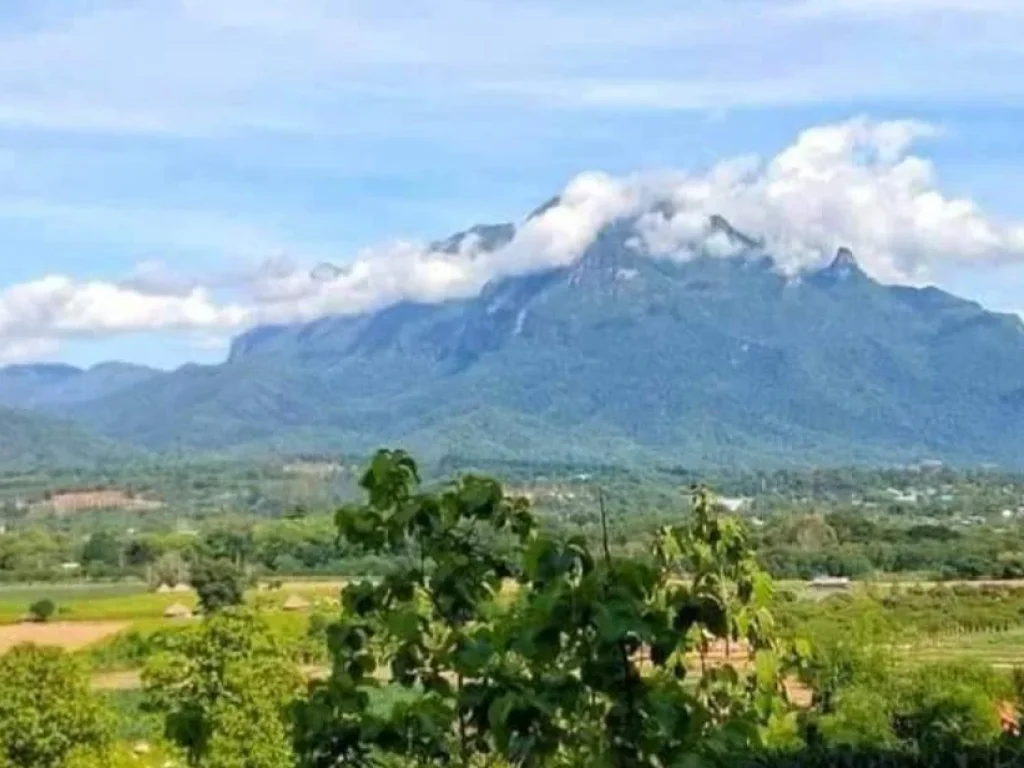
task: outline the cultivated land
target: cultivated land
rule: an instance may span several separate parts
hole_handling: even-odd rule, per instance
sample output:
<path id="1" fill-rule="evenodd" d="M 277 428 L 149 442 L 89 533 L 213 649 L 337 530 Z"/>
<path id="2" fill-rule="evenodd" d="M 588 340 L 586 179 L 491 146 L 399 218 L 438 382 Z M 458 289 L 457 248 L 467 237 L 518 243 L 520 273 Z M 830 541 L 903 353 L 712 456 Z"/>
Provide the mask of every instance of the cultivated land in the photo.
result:
<path id="1" fill-rule="evenodd" d="M 22 624 L 0 627 L 0 654 L 17 645 L 25 643 L 60 647 L 70 650 L 81 650 L 119 633 L 130 627 L 130 622 L 116 621 L 80 621 L 76 622 L 53 622 L 42 624 Z"/>
<path id="2" fill-rule="evenodd" d="M 0 653 L 21 642 L 53 645 L 88 654 L 97 668 L 93 683 L 98 689 L 116 691 L 132 690 L 139 686 L 139 668 L 103 660 L 102 649 L 130 631 L 144 637 L 158 631 L 188 625 L 188 620 L 165 619 L 163 613 L 170 604 L 179 603 L 195 607 L 195 593 L 156 594 L 140 583 L 78 585 L 39 585 L 0 588 Z M 901 645 L 898 653 L 908 664 L 942 661 L 973 661 L 1005 670 L 1024 665 L 1024 626 L 995 631 L 951 632 L 932 637 L 922 637 Z M 287 581 L 273 591 L 264 587 L 247 592 L 247 601 L 267 614 L 285 635 L 296 641 L 305 635 L 312 612 L 329 616 L 337 611 L 337 597 L 346 582 L 342 580 Z M 58 620 L 46 624 L 18 623 L 31 602 L 45 597 L 58 604 Z M 308 611 L 288 614 L 282 610 L 283 603 L 292 595 L 300 595 L 311 603 Z M 777 584 L 804 599 L 819 599 L 803 582 L 784 581 Z M 894 583 L 878 581 L 854 585 L 852 593 L 887 592 Z M 311 676 L 321 669 L 312 663 L 305 668 Z M 915 586 L 939 586 L 933 582 L 914 581 Z M 732 649 L 730 661 L 738 661 L 737 649 Z M 713 650 L 709 658 L 713 664 L 720 654 Z M 1001 586 L 1020 586 L 1022 582 L 1003 582 Z"/>
<path id="3" fill-rule="evenodd" d="M 108 620 L 125 621 L 148 620 L 162 620 L 164 613 L 169 606 L 180 603 L 193 609 L 197 604 L 194 592 L 155 593 L 140 583 L 94 585 L 38 585 L 0 588 L 0 625 L 16 624 L 23 620 L 31 603 L 44 598 L 52 600 L 58 607 L 58 620 L 71 622 Z M 285 581 L 278 590 L 250 590 L 247 597 L 250 602 L 269 608 L 279 608 L 291 594 L 298 594 L 313 602 L 319 601 L 325 603 L 337 598 L 345 581 Z"/>
<path id="4" fill-rule="evenodd" d="M 998 669 L 1011 669 L 1024 666 L 1024 628 L 1014 628 L 1009 630 L 973 633 L 953 634 L 944 636 L 931 643 L 923 642 L 915 646 L 911 652 L 911 658 L 918 662 L 932 662 L 958 660 L 982 663 Z"/>

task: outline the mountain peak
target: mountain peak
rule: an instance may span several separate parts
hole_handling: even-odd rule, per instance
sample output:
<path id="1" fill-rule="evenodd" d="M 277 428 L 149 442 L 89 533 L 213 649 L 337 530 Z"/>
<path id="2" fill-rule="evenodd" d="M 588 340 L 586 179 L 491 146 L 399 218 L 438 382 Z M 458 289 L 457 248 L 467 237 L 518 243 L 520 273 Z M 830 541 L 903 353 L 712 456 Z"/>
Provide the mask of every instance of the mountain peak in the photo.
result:
<path id="1" fill-rule="evenodd" d="M 1019 427 L 1024 377 L 1024 336 L 1019 323 L 1012 324 L 952 296 L 878 283 L 862 272 L 849 248 L 841 248 L 814 270 L 792 280 L 772 267 L 766 247 L 738 248 L 744 236 L 722 217 L 698 219 L 697 235 L 713 241 L 677 258 L 659 258 L 642 247 L 637 219 L 624 216 L 603 227 L 578 259 L 540 271 L 497 278 L 478 295 L 436 304 L 398 304 L 376 312 L 252 330 L 235 341 L 229 364 L 186 368 L 137 384 L 70 385 L 41 387 L 35 380 L 8 383 L 6 403 L 22 402 L 72 414 L 106 435 L 149 448 L 270 451 L 285 445 L 308 453 L 332 447 L 356 452 L 379 442 L 488 456 L 556 457 L 560 460 L 640 461 L 753 466 L 812 461 L 819 465 L 888 462 L 928 454 L 966 463 L 993 458 L 1019 464 L 1024 445 Z"/>
<path id="2" fill-rule="evenodd" d="M 729 241 L 744 248 L 749 249 L 761 247 L 763 243 L 755 239 L 735 228 L 729 221 L 719 214 L 712 214 L 708 221 L 708 235 L 719 234 L 724 235 Z"/>
<path id="3" fill-rule="evenodd" d="M 833 269 L 859 269 L 858 263 L 854 255 L 850 249 L 844 246 L 838 249 L 830 268 Z"/>
<path id="4" fill-rule="evenodd" d="M 832 281 L 841 281 L 856 277 L 867 277 L 850 249 L 844 246 L 839 248 L 831 263 L 819 273 Z"/>
<path id="5" fill-rule="evenodd" d="M 475 241 L 479 248 L 486 252 L 494 251 L 506 245 L 515 237 L 516 231 L 515 225 L 508 223 L 502 224 L 476 225 L 467 230 L 456 233 L 443 240 L 431 243 L 431 250 L 442 253 L 453 254 L 459 253 L 465 243 L 471 240 Z"/>
<path id="6" fill-rule="evenodd" d="M 619 220 L 603 228 L 577 261 L 570 272 L 570 283 L 577 285 L 584 281 L 595 282 L 602 285 L 619 281 L 623 272 L 633 273 L 641 258 L 630 244 L 636 237 L 634 222 L 629 220 Z"/>
<path id="7" fill-rule="evenodd" d="M 526 220 L 528 221 L 540 216 L 549 210 L 561 204 L 561 196 L 556 195 L 546 201 L 528 215 Z"/>

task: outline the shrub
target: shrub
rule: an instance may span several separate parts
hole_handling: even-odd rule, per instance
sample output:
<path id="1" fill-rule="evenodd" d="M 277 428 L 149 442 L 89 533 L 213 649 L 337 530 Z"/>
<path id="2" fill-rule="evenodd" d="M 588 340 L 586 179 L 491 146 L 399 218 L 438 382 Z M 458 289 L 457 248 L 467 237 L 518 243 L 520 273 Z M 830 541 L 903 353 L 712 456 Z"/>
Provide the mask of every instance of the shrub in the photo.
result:
<path id="1" fill-rule="evenodd" d="M 47 622 L 53 616 L 56 611 L 56 606 L 54 602 L 47 598 L 43 598 L 32 603 L 29 608 L 29 613 L 33 620 L 39 622 Z"/>
<path id="2" fill-rule="evenodd" d="M 111 721 L 100 700 L 92 693 L 86 672 L 73 657 L 58 649 L 24 645 L 15 648 L 0 657 L 0 765 L 21 766 L 36 768 L 61 768 L 73 752 L 104 752 L 109 746 L 112 735 Z"/>

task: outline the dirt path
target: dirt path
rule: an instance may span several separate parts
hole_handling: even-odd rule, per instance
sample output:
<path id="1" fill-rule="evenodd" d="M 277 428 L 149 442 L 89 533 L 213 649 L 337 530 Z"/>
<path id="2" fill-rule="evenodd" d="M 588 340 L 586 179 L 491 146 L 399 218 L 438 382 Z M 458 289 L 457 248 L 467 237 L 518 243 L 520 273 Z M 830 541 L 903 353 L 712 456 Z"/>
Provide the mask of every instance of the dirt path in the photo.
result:
<path id="1" fill-rule="evenodd" d="M 72 622 L 32 623 L 0 626 L 0 654 L 17 645 L 25 643 L 33 643 L 38 645 L 55 646 L 70 650 L 79 650 L 120 632 L 130 626 L 130 622 L 116 621 L 78 621 Z"/>

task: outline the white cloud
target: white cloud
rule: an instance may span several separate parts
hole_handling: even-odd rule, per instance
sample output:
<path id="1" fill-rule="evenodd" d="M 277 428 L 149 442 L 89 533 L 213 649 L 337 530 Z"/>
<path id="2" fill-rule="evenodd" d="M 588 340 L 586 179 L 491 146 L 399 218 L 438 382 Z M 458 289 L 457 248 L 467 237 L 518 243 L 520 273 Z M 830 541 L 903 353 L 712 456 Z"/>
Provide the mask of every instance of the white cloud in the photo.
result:
<path id="1" fill-rule="evenodd" d="M 7 340 L 0 337 L 0 364 L 5 365 L 30 362 L 49 359 L 60 351 L 60 342 L 53 338 L 34 338 Z"/>
<path id="2" fill-rule="evenodd" d="M 606 225 L 622 217 L 638 217 L 638 234 L 647 250 L 657 257 L 688 259 L 699 249 L 712 256 L 735 255 L 735 241 L 708 228 L 711 215 L 723 215 L 738 229 L 762 240 L 782 271 L 793 273 L 825 263 L 841 245 L 852 248 L 867 272 L 884 281 L 918 283 L 943 268 L 984 267 L 1024 259 L 1024 223 L 993 220 L 972 201 L 945 196 L 931 162 L 911 152 L 916 142 L 939 134 L 933 126 L 911 121 L 876 122 L 862 118 L 808 129 L 766 162 L 747 156 L 726 160 L 699 174 L 670 171 L 620 177 L 590 171 L 575 177 L 564 189 L 557 204 L 523 223 L 510 243 L 493 253 L 481 253 L 478 240 L 469 238 L 457 254 L 439 253 L 417 243 L 400 242 L 361 252 L 340 268 L 327 269 L 280 256 L 251 268 L 201 278 L 180 276 L 161 263 L 144 263 L 122 282 L 78 281 L 57 274 L 0 291 L 0 358 L 27 357 L 63 338 L 172 329 L 217 339 L 253 324 L 303 321 L 326 315 L 364 312 L 405 300 L 436 302 L 473 295 L 492 279 L 572 264 Z"/>
<path id="3" fill-rule="evenodd" d="M 767 162 L 746 156 L 723 161 L 701 175 L 667 172 L 619 178 L 596 172 L 583 173 L 568 183 L 557 205 L 523 224 L 510 244 L 485 256 L 465 247 L 459 254 L 440 254 L 406 242 L 361 254 L 333 279 L 315 279 L 307 269 L 283 263 L 264 270 L 256 296 L 259 316 L 277 322 L 332 313 L 361 312 L 404 300 L 433 301 L 474 295 L 488 280 L 570 264 L 580 256 L 603 227 L 620 217 L 639 216 L 639 229 L 646 249 L 658 256 L 690 259 L 697 247 L 708 255 L 728 256 L 737 254 L 737 244 L 721 232 L 709 231 L 709 218 L 723 214 L 733 225 L 760 240 L 787 274 L 823 265 L 841 245 L 852 248 L 866 270 L 881 281 L 916 282 L 928 279 L 937 268 L 950 265 L 983 265 L 1024 258 L 1024 224 L 994 221 L 971 201 L 944 196 L 931 163 L 910 153 L 915 141 L 939 135 L 936 127 L 913 121 L 873 122 L 863 118 L 809 129 Z"/>
<path id="4" fill-rule="evenodd" d="M 244 327 L 253 318 L 249 308 L 232 303 L 220 304 L 213 301 L 205 289 L 197 288 L 184 295 L 155 295 L 99 281 L 77 282 L 66 276 L 53 275 L 31 282 L 12 286 L 0 293 L 0 358 L 23 357 L 27 351 L 52 350 L 52 341 L 77 336 L 98 336 L 137 332 L 168 330 L 232 330 Z"/>
<path id="5" fill-rule="evenodd" d="M 724 215 L 737 227 L 762 237 L 782 268 L 790 273 L 820 263 L 843 245 L 852 248 L 867 270 L 879 279 L 896 282 L 928 279 L 943 264 L 982 264 L 1024 257 L 1024 229 L 1020 223 L 1002 223 L 985 215 L 973 201 L 944 196 L 931 162 L 909 153 L 915 140 L 936 135 L 935 128 L 910 121 L 874 123 L 863 118 L 808 130 L 770 161 L 740 173 L 725 171 L 683 181 L 672 196 L 683 208 L 680 247 L 693 230 L 695 213 Z M 663 231 L 676 225 L 672 219 L 653 225 L 651 243 L 666 253 L 674 246 Z"/>
<path id="6" fill-rule="evenodd" d="M 186 297 L 201 285 L 201 281 L 197 278 L 183 275 L 173 270 L 164 262 L 160 260 L 147 260 L 136 265 L 129 276 L 120 282 L 121 287 L 144 294 L 157 296 L 166 295 L 181 297 Z"/>
<path id="7" fill-rule="evenodd" d="M 642 0 L 628 4 L 514 2 L 504 3 L 437 0 L 410 11 L 407 3 L 298 0 L 284 4 L 270 0 L 99 1 L 80 5 L 78 15 L 58 0 L 38 0 L 45 23 L 0 31 L 0 125 L 119 134 L 204 137 L 247 131 L 336 133 L 379 104 L 431 104 L 453 109 L 487 95 L 577 108 L 714 109 L 728 106 L 848 101 L 856 97 L 880 101 L 912 95 L 917 102 L 960 103 L 981 98 L 999 103 L 1024 97 L 1024 84 L 1016 75 L 1024 61 L 1019 41 L 1024 30 L 1024 13 L 1018 0 L 744 0 L 696 0 L 683 6 L 663 0 Z M 402 121 L 381 118 L 369 130 L 400 126 Z"/>

